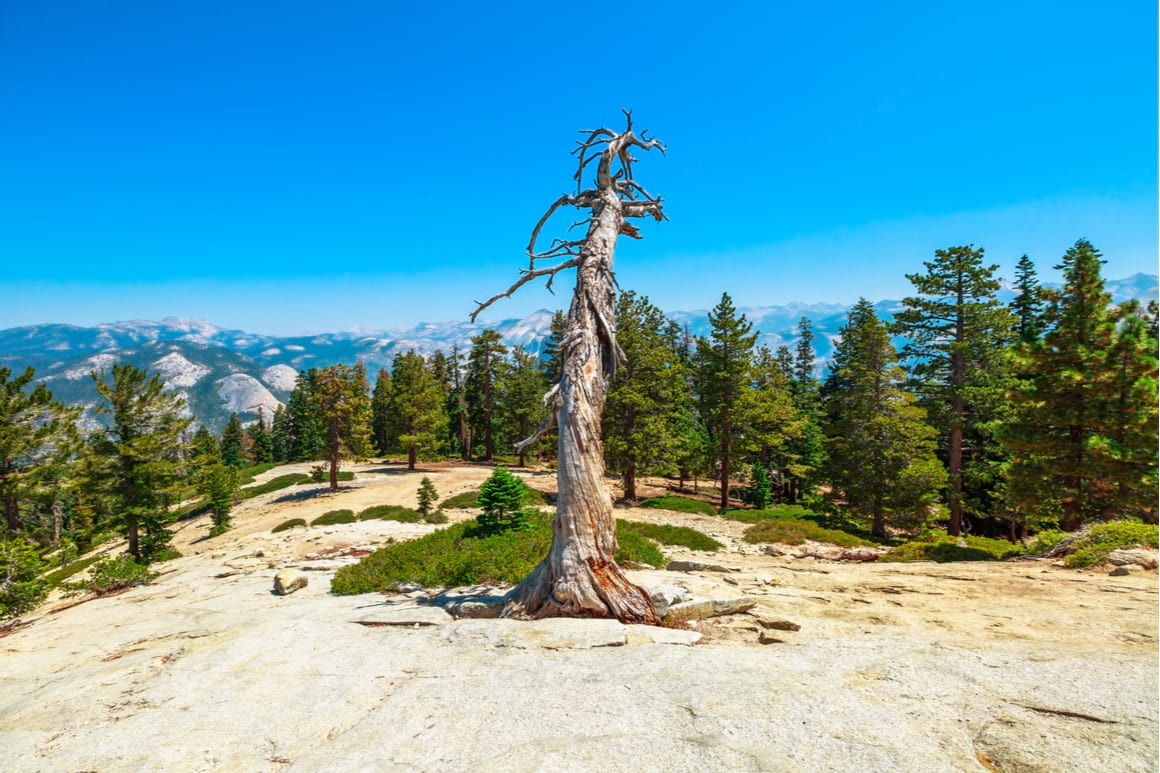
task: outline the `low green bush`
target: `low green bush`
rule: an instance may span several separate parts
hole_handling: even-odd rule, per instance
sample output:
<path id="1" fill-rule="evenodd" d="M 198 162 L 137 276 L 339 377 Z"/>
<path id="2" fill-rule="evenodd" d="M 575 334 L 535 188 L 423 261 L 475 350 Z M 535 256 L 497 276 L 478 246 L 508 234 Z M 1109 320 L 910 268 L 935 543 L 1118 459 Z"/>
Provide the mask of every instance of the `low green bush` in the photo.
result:
<path id="1" fill-rule="evenodd" d="M 311 471 L 307 479 L 300 482 L 300 485 L 311 483 L 329 483 L 329 471 L 327 467 L 323 466 L 311 467 Z M 355 479 L 355 473 L 352 471 L 345 471 L 339 470 L 336 475 L 337 482 L 348 482 Z"/>
<path id="2" fill-rule="evenodd" d="M 240 469 L 237 472 L 239 480 L 239 485 L 248 485 L 254 482 L 256 476 L 267 472 L 277 466 L 277 463 L 267 462 Z"/>
<path id="3" fill-rule="evenodd" d="M 951 537 L 942 532 L 934 532 L 930 537 L 911 541 L 898 546 L 881 557 L 880 561 L 893 562 L 924 561 L 947 562 L 1004 560 L 1022 554 L 1024 550 L 1021 545 L 1004 540 L 973 536 Z"/>
<path id="4" fill-rule="evenodd" d="M 349 509 L 336 509 L 325 513 L 312 521 L 311 526 L 320 526 L 352 523 L 358 520 L 353 511 Z"/>
<path id="5" fill-rule="evenodd" d="M 444 524 L 448 522 L 448 518 L 440 509 L 426 515 L 424 520 L 429 523 L 436 524 Z"/>
<path id="6" fill-rule="evenodd" d="M 396 505 L 376 505 L 365 509 L 358 513 L 358 520 L 390 520 L 407 523 L 413 523 L 421 521 L 421 514 L 413 509 Z"/>
<path id="7" fill-rule="evenodd" d="M 1064 560 L 1068 566 L 1074 568 L 1082 568 L 1102 564 L 1113 550 L 1140 547 L 1156 548 L 1158 544 L 1158 525 L 1129 521 L 1114 521 L 1094 525 L 1086 537 L 1078 540 L 1074 543 L 1075 550 Z"/>
<path id="8" fill-rule="evenodd" d="M 722 543 L 707 535 L 692 528 L 617 520 L 617 535 L 627 532 L 636 533 L 662 544 L 682 546 L 693 550 L 716 551 L 723 547 Z"/>
<path id="9" fill-rule="evenodd" d="M 274 527 L 271 531 L 273 533 L 277 533 L 289 530 L 289 529 L 299 527 L 307 527 L 307 522 L 301 518 L 292 518 Z"/>
<path id="10" fill-rule="evenodd" d="M 95 555 L 77 560 L 45 575 L 45 579 L 50 585 L 55 586 L 60 585 L 63 581 L 76 574 L 86 569 L 102 557 L 99 553 Z"/>
<path id="11" fill-rule="evenodd" d="M 790 520 L 817 519 L 822 517 L 810 509 L 797 504 L 793 505 L 777 505 L 763 509 L 733 509 L 725 511 L 722 515 L 728 519 L 748 523 L 757 523 L 770 520 Z"/>
<path id="12" fill-rule="evenodd" d="M 156 572 L 150 571 L 148 565 L 136 562 L 131 555 L 124 554 L 116 557 L 102 557 L 89 568 L 89 579 L 74 583 L 62 583 L 61 587 L 65 589 L 69 595 L 86 591 L 104 595 L 130 587 L 148 583 L 158 576 Z"/>
<path id="13" fill-rule="evenodd" d="M 244 500 L 299 484 L 310 480 L 309 476 L 301 473 L 292 473 L 281 475 L 263 483 L 239 489 L 237 500 Z"/>
<path id="14" fill-rule="evenodd" d="M 766 520 L 755 524 L 746 530 L 743 538 L 750 543 L 780 543 L 794 545 L 802 545 L 806 540 L 837 545 L 843 547 L 853 547 L 873 545 L 874 543 L 843 531 L 824 528 L 811 521 L 805 520 Z"/>
<path id="15" fill-rule="evenodd" d="M 1026 549 L 1027 554 L 1032 555 L 1036 555 L 1048 552 L 1057 546 L 1067 535 L 1067 533 L 1059 530 L 1045 530 L 1038 533 L 1035 537 L 1028 545 Z"/>
<path id="16" fill-rule="evenodd" d="M 717 514 L 714 506 L 706 502 L 674 495 L 663 496 L 645 499 L 639 503 L 641 507 L 656 509 L 662 509 L 688 513 L 711 515 Z"/>
<path id="17" fill-rule="evenodd" d="M 524 578 L 547 554 L 552 541 L 551 514 L 534 510 L 524 529 L 486 534 L 474 520 L 458 523 L 417 539 L 388 545 L 365 557 L 357 564 L 339 569 L 332 583 L 332 591 L 343 595 L 382 591 L 403 582 L 415 582 L 428 587 L 451 587 L 483 583 L 515 584 Z M 663 566 L 666 559 L 653 542 L 640 534 L 618 529 L 617 536 L 620 548 L 614 559 Z"/>

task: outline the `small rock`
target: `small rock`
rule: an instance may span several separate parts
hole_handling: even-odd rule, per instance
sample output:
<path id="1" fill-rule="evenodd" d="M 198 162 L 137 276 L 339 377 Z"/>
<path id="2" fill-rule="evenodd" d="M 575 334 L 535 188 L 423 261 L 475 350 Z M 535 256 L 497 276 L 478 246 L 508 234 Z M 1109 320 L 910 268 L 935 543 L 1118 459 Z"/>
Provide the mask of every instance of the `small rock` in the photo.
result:
<path id="1" fill-rule="evenodd" d="M 760 631 L 758 638 L 758 642 L 763 645 L 781 643 L 785 643 L 785 641 L 766 631 Z"/>
<path id="2" fill-rule="evenodd" d="M 1158 564 L 1158 555 L 1157 551 L 1138 549 L 1115 549 L 1107 557 L 1107 561 L 1117 566 L 1137 565 L 1145 569 L 1156 569 Z"/>
<path id="3" fill-rule="evenodd" d="M 265 557 L 265 551 L 262 549 L 256 549 L 252 554 L 253 558 L 254 557 L 260 558 Z"/>
<path id="4" fill-rule="evenodd" d="M 320 554 L 311 552 L 313 553 L 308 553 L 304 556 L 304 560 L 311 561 L 319 560 L 322 558 Z"/>
<path id="5" fill-rule="evenodd" d="M 490 597 L 479 597 L 467 600 L 448 603 L 444 608 L 447 614 L 459 619 L 464 619 L 468 618 L 475 619 L 498 618 L 503 609 L 504 603 L 504 596 L 492 596 Z"/>
<path id="6" fill-rule="evenodd" d="M 767 620 L 758 618 L 757 623 L 764 628 L 769 629 L 787 631 L 799 631 L 801 628 L 800 624 L 785 620 Z"/>
<path id="7" fill-rule="evenodd" d="M 1109 576 L 1126 576 L 1137 573 L 1141 571 L 1141 567 L 1136 564 L 1127 564 L 1118 566 L 1109 572 Z"/>
<path id="8" fill-rule="evenodd" d="M 734 578 L 726 576 L 722 578 L 725 583 L 736 586 L 740 583 Z"/>
<path id="9" fill-rule="evenodd" d="M 664 585 L 653 588 L 646 588 L 653 603 L 658 615 L 663 618 L 667 613 L 671 606 L 688 600 L 688 593 L 683 589 L 674 585 Z"/>
<path id="10" fill-rule="evenodd" d="M 425 589 L 421 584 L 413 582 L 400 582 L 395 585 L 394 590 L 398 593 L 411 593 Z"/>
<path id="11" fill-rule="evenodd" d="M 746 598 L 737 598 L 733 599 L 718 599 L 691 601 L 677 604 L 670 607 L 664 618 L 666 623 L 703 619 L 710 617 L 740 613 L 753 608 L 756 604 L 755 600 Z"/>
<path id="12" fill-rule="evenodd" d="M 288 595 L 300 589 L 308 586 L 308 578 L 306 574 L 296 569 L 288 568 L 280 571 L 275 575 L 274 582 L 274 592 L 279 595 Z"/>
<path id="13" fill-rule="evenodd" d="M 787 553 L 783 549 L 773 544 L 764 544 L 762 547 L 762 552 L 767 555 L 777 557 L 783 556 Z"/>

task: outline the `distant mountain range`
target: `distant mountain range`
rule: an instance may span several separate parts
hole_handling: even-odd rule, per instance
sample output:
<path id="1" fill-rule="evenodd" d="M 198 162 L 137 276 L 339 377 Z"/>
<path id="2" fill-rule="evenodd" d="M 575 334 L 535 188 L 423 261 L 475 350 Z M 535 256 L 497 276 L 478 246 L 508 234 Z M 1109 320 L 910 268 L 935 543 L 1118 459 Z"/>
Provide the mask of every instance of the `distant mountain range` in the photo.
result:
<path id="1" fill-rule="evenodd" d="M 170 387 L 183 393 L 192 414 L 212 429 L 219 431 L 232 411 L 250 422 L 261 407 L 268 417 L 287 398 L 300 369 L 363 360 L 372 379 L 381 367 L 389 368 L 395 354 L 413 349 L 425 354 L 457 345 L 466 352 L 472 338 L 486 328 L 498 329 L 507 344 L 538 352 L 549 332 L 553 312 L 541 310 L 521 319 L 474 323 L 464 322 L 423 323 L 406 330 L 343 332 L 293 337 L 277 337 L 221 328 L 199 319 L 166 318 L 160 322 L 144 321 L 113 322 L 86 328 L 61 324 L 45 324 L 0 330 L 0 365 L 17 371 L 31 365 L 59 400 L 86 406 L 85 423 L 96 422 L 91 410 L 97 399 L 89 373 L 122 360 L 161 374 Z M 813 322 L 820 368 L 832 354 L 834 342 L 849 310 L 847 304 L 795 304 L 741 309 L 760 334 L 759 342 L 772 348 L 796 343 L 798 320 L 804 315 Z M 1116 302 L 1132 299 L 1153 300 L 1158 297 L 1158 276 L 1140 274 L 1106 283 Z M 669 317 L 698 337 L 710 333 L 706 310 L 669 312 Z M 883 301 L 874 306 L 881 317 L 890 318 L 900 307 L 900 301 Z M 1016 293 L 1008 286 L 999 295 L 1007 303 Z"/>

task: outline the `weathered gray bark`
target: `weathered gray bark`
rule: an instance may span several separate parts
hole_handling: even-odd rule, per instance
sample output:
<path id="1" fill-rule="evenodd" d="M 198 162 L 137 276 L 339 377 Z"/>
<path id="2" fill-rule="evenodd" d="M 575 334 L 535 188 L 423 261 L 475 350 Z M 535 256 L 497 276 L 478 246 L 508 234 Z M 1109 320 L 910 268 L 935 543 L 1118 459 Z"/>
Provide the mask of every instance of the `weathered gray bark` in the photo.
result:
<path id="1" fill-rule="evenodd" d="M 534 435 L 516 446 L 520 450 L 542 435 L 554 421 L 558 427 L 558 494 L 552 546 L 547 557 L 505 598 L 503 617 L 538 618 L 558 616 L 614 618 L 623 622 L 659 624 L 658 616 L 647 593 L 629 581 L 614 561 L 617 546 L 611 496 L 603 483 L 605 469 L 601 433 L 601 416 L 612 377 L 623 354 L 616 341 L 614 251 L 620 233 L 639 239 L 638 231 L 625 218 L 648 216 L 663 220 L 661 199 L 653 197 L 632 179 L 632 148 L 665 150 L 659 142 L 634 133 L 630 114 L 626 130 L 619 133 L 604 128 L 589 132 L 579 148 L 578 194 L 559 198 L 534 228 L 528 250 L 531 262 L 523 277 L 508 290 L 480 304 L 471 318 L 500 298 L 507 297 L 531 279 L 547 275 L 549 285 L 557 272 L 576 267 L 577 279 L 564 336 L 560 341 L 563 363 L 561 378 L 545 398 L 553 404 L 549 419 Z M 590 210 L 585 238 L 573 241 L 555 240 L 547 251 L 537 253 L 535 245 L 541 228 L 557 208 L 567 205 Z M 579 190 L 585 166 L 596 161 L 596 188 Z M 537 268 L 537 260 L 568 258 L 549 268 Z"/>

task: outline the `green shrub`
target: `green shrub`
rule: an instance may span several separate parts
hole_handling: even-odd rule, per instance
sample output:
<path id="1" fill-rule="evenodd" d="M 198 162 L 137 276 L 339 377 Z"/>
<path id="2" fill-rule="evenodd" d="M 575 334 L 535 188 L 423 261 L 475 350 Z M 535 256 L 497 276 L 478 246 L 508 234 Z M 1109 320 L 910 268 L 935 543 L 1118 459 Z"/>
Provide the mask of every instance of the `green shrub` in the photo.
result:
<path id="1" fill-rule="evenodd" d="M 1031 555 L 1036 555 L 1048 552 L 1057 546 L 1067 535 L 1067 533 L 1059 530 L 1045 530 L 1038 533 L 1028 546 L 1026 552 Z"/>
<path id="2" fill-rule="evenodd" d="M 479 505 L 484 511 L 477 519 L 480 528 L 489 533 L 494 533 L 523 528 L 527 525 L 529 513 L 521 508 L 525 499 L 526 487 L 520 480 L 503 467 L 497 467 L 490 477 L 481 485 L 479 492 Z"/>
<path id="3" fill-rule="evenodd" d="M 398 505 L 377 505 L 362 510 L 358 515 L 359 521 L 376 519 L 381 520 L 390 520 L 407 523 L 414 523 L 420 520 L 421 516 L 418 511 Z"/>
<path id="4" fill-rule="evenodd" d="M 352 510 L 348 509 L 336 509 L 325 513 L 312 521 L 310 526 L 320 526 L 341 524 L 352 523 L 358 520 Z"/>
<path id="5" fill-rule="evenodd" d="M 309 481 L 309 476 L 301 473 L 292 473 L 281 475 L 263 483 L 240 489 L 238 495 L 238 500 L 244 500 Z"/>
<path id="6" fill-rule="evenodd" d="M 87 558 L 79 559 L 45 575 L 45 579 L 50 585 L 55 586 L 59 585 L 68 578 L 86 569 L 102 557 L 99 553 Z"/>
<path id="7" fill-rule="evenodd" d="M 1104 562 L 1108 554 L 1117 549 L 1130 548 L 1140 546 L 1156 548 L 1158 543 L 1158 527 L 1154 524 L 1147 524 L 1131 521 L 1115 521 L 1092 526 L 1088 534 L 1074 543 L 1075 551 L 1064 560 L 1069 567 L 1078 568 L 1094 566 Z"/>
<path id="8" fill-rule="evenodd" d="M 274 527 L 271 531 L 273 533 L 279 533 L 297 527 L 304 527 L 308 525 L 305 520 L 301 518 L 292 518 Z"/>
<path id="9" fill-rule="evenodd" d="M 433 512 L 433 508 L 437 500 L 438 494 L 433 482 L 428 477 L 424 476 L 421 480 L 417 493 L 418 509 L 425 519 Z"/>
<path id="10" fill-rule="evenodd" d="M 425 517 L 425 521 L 432 524 L 444 524 L 448 522 L 448 517 L 440 510 L 436 510 Z"/>
<path id="11" fill-rule="evenodd" d="M 365 557 L 357 564 L 339 569 L 332 582 L 332 592 L 345 595 L 385 590 L 403 582 L 415 582 L 428 587 L 452 587 L 486 582 L 513 584 L 523 579 L 548 552 L 552 536 L 547 516 L 539 515 L 529 521 L 526 529 L 487 534 L 473 521 L 458 523 L 420 538 L 386 546 Z"/>
<path id="12" fill-rule="evenodd" d="M 309 478 L 312 483 L 321 483 L 325 481 L 327 477 L 327 469 L 325 465 L 315 465 L 310 468 Z"/>
<path id="13" fill-rule="evenodd" d="M 881 561 L 894 562 L 923 561 L 947 562 L 1004 560 L 1022 554 L 1024 550 L 1021 545 L 1004 540 L 973 536 L 951 537 L 942 532 L 934 532 L 931 538 L 914 540 L 899 546 L 882 556 Z"/>
<path id="14" fill-rule="evenodd" d="M 639 532 L 623 529 L 622 524 L 627 523 L 618 519 L 616 533 L 618 545 L 618 550 L 614 556 L 614 560 L 619 564 L 628 563 L 646 564 L 655 567 L 663 567 L 667 563 L 664 555 L 653 541 Z"/>
<path id="15" fill-rule="evenodd" d="M 639 534 L 662 544 L 683 546 L 694 550 L 715 551 L 723 547 L 722 543 L 703 533 L 692 528 L 617 520 L 617 534 L 628 532 Z"/>
<path id="16" fill-rule="evenodd" d="M 103 595 L 134 586 L 147 584 L 158 575 L 148 569 L 148 565 L 137 563 L 131 555 L 125 554 L 115 557 L 103 557 L 92 564 L 89 573 L 89 579 L 75 583 L 64 583 L 60 586 L 70 594 L 87 591 Z"/>
<path id="17" fill-rule="evenodd" d="M 332 583 L 332 592 L 344 595 L 379 591 L 391 588 L 402 582 L 415 582 L 428 587 L 453 587 L 479 583 L 514 584 L 522 580 L 547 554 L 552 541 L 551 514 L 540 511 L 530 511 L 526 528 L 496 533 L 485 533 L 476 521 L 462 522 L 417 539 L 388 545 L 365 557 L 357 564 L 339 569 Z M 664 566 L 665 558 L 653 542 L 640 534 L 622 529 L 618 523 L 617 536 L 619 548 L 614 560 Z"/>
<path id="18" fill-rule="evenodd" d="M 300 484 L 313 483 L 325 483 L 329 482 L 329 470 L 327 466 L 319 465 L 311 468 L 311 471 L 307 479 L 300 482 Z M 352 471 L 345 471 L 339 470 L 336 475 L 336 480 L 340 482 L 348 482 L 355 479 L 355 473 Z"/>
<path id="19" fill-rule="evenodd" d="M 679 512 L 712 515 L 716 514 L 716 510 L 711 504 L 698 500 L 672 495 L 643 499 L 639 506 L 649 508 L 670 510 Z"/>
<path id="20" fill-rule="evenodd" d="M 760 509 L 733 509 L 725 511 L 722 515 L 728 519 L 748 523 L 757 523 L 770 520 L 788 520 L 819 519 L 823 517 L 801 505 L 778 505 L 770 508 Z"/>
<path id="21" fill-rule="evenodd" d="M 793 545 L 801 545 L 807 540 L 823 543 L 828 543 L 844 547 L 868 546 L 874 543 L 843 531 L 824 528 L 811 521 L 805 520 L 766 520 L 755 524 L 745 531 L 744 540 L 750 543 L 781 543 Z"/>
<path id="22" fill-rule="evenodd" d="M 0 619 L 16 616 L 35 608 L 45 598 L 51 587 L 49 579 L 39 576 L 44 568 L 44 564 L 33 545 L 21 539 L 0 540 Z"/>
<path id="23" fill-rule="evenodd" d="M 239 479 L 239 485 L 248 485 L 254 482 L 256 476 L 267 472 L 277 466 L 277 463 L 270 462 L 266 463 L 262 463 L 241 469 L 237 471 Z"/>

